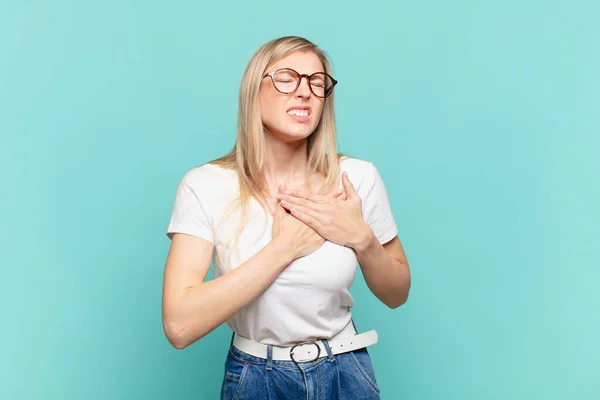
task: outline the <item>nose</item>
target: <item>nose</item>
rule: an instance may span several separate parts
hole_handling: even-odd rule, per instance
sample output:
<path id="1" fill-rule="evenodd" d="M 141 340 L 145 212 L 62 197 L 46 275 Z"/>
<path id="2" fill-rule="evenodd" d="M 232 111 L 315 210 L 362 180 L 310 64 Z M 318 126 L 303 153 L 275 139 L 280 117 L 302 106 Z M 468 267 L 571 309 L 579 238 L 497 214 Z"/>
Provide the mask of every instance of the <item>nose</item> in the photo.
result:
<path id="1" fill-rule="evenodd" d="M 300 84 L 296 91 L 296 97 L 303 98 L 309 98 L 311 94 L 308 77 L 304 76 L 300 77 Z"/>

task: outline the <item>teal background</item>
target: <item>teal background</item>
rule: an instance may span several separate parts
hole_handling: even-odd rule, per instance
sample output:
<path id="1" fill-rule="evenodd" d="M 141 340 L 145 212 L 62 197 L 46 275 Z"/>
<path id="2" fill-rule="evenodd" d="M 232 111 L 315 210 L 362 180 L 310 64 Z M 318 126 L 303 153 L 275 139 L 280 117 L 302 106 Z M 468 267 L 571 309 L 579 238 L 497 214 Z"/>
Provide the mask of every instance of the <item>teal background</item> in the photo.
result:
<path id="1" fill-rule="evenodd" d="M 162 274 L 169 243 L 165 232 L 177 183 L 188 169 L 225 153 L 234 143 L 238 88 L 245 65 L 258 46 L 277 36 L 296 34 L 317 42 L 331 54 L 338 84 L 336 101 L 341 151 L 374 162 L 384 179 L 412 269 L 413 285 L 408 304 L 390 311 L 369 293 L 360 274 L 352 289 L 357 301 L 355 319 L 360 330 L 378 329 L 381 341 L 370 350 L 384 399 L 597 399 L 600 394 L 599 230 L 600 178 L 600 4 L 595 1 L 468 1 L 320 2 L 64 1 L 1 1 L 0 6 L 0 142 L 2 275 L 0 349 L 0 399 L 214 399 L 218 396 L 230 333 L 224 326 L 181 352 L 171 348 L 163 335 L 160 314 Z"/>

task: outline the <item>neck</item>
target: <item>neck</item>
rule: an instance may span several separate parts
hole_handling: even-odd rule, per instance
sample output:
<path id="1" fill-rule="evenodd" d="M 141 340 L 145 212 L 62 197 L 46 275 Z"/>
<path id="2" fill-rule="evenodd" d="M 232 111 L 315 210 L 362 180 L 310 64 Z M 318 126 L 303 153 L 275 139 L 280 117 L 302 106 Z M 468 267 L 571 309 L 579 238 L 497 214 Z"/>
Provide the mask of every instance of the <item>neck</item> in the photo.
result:
<path id="1" fill-rule="evenodd" d="M 308 158 L 307 153 L 307 139 L 298 141 L 288 142 L 278 140 L 268 133 L 265 133 L 265 160 L 266 164 L 265 171 L 265 177 L 270 184 L 275 186 L 281 183 L 285 184 L 287 180 L 293 180 L 306 177 L 307 173 Z"/>

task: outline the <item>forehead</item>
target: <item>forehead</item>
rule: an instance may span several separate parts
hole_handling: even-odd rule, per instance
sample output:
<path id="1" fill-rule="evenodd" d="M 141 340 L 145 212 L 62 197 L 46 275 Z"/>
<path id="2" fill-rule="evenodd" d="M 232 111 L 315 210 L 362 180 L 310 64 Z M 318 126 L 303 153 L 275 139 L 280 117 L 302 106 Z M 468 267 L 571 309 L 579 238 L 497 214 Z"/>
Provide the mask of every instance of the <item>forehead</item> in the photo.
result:
<path id="1" fill-rule="evenodd" d="M 302 74 L 311 74 L 315 72 L 323 72 L 325 71 L 322 63 L 317 55 L 311 51 L 298 51 L 289 54 L 271 66 L 268 70 L 273 70 L 281 68 L 291 68 Z"/>

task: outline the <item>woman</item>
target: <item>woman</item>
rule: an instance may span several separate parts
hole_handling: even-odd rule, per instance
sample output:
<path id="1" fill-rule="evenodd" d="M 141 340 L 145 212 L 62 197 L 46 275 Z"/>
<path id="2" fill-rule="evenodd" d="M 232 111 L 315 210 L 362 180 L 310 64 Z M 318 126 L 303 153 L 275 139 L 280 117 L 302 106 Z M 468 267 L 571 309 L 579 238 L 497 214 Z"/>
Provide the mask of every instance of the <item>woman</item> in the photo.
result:
<path id="1" fill-rule="evenodd" d="M 179 350 L 198 340 L 225 322 L 234 332 L 225 367 L 222 394 L 223 399 L 379 399 L 379 391 L 366 347 L 378 341 L 375 331 L 357 333 L 349 311 L 354 303 L 349 291 L 359 263 L 369 288 L 383 303 L 392 308 L 400 306 L 407 300 L 410 284 L 410 273 L 389 204 L 385 187 L 375 167 L 370 162 L 338 155 L 336 148 L 333 91 L 335 84 L 326 54 L 312 43 L 300 37 L 284 37 L 263 45 L 250 60 L 241 84 L 237 141 L 231 154 L 186 172 L 178 188 L 167 233 L 172 241 L 165 268 L 163 299 L 163 322 L 167 339 Z M 215 279 L 204 282 L 212 259 L 215 265 Z"/>

